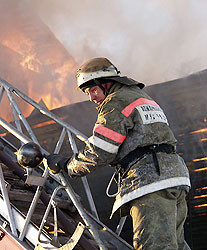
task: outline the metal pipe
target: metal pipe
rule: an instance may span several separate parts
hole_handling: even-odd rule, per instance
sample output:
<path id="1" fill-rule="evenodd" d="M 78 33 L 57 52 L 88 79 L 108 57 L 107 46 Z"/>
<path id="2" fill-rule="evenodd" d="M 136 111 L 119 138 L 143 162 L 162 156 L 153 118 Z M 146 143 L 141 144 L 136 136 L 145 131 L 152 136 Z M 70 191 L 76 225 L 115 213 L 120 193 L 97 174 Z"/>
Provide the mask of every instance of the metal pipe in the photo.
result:
<path id="1" fill-rule="evenodd" d="M 2 85 L 0 88 L 0 103 L 3 97 L 4 91 L 5 91 L 3 87 Z"/>
<path id="2" fill-rule="evenodd" d="M 117 226 L 116 231 L 117 235 L 120 235 L 122 230 L 127 218 L 127 216 L 123 216 L 125 217 L 121 217 L 121 218 L 118 225 Z"/>
<path id="3" fill-rule="evenodd" d="M 57 153 L 58 154 L 60 150 L 64 140 L 66 134 L 66 130 L 67 129 L 63 128 L 60 136 L 55 148 L 54 153 Z"/>
<path id="4" fill-rule="evenodd" d="M 77 146 L 73 137 L 70 131 L 68 129 L 67 132 L 70 144 L 72 149 L 75 154 L 79 152 L 78 151 Z"/>
<path id="5" fill-rule="evenodd" d="M 8 96 L 10 100 L 13 104 L 20 118 L 23 122 L 28 132 L 34 141 L 38 144 L 39 144 L 34 135 L 33 137 L 33 133 L 31 129 L 23 115 L 17 105 L 11 93 L 12 92 L 36 108 L 42 113 L 46 115 L 61 125 L 69 131 L 75 134 L 79 139 L 83 141 L 87 144 L 90 149 L 92 147 L 91 146 L 87 139 L 87 137 L 85 136 L 77 130 L 60 119 L 52 113 L 43 107 L 42 107 L 30 98 L 25 95 L 11 85 L 7 82 L 0 78 L 0 84 L 3 85 L 7 92 Z M 13 134 L 22 141 L 23 140 L 25 141 L 25 136 L 22 136 L 22 134 L 17 132 L 17 130 L 13 128 L 11 129 L 12 126 L 6 124 L 6 127 L 16 132 L 12 133 Z M 36 194 L 37 196 L 38 198 L 39 187 L 38 186 L 37 191 L 35 196 L 33 200 L 35 204 L 36 201 Z M 33 212 L 33 208 L 34 204 L 31 204 L 31 210 L 29 210 L 28 214 L 28 219 L 32 210 Z M 23 239 L 24 235 L 22 234 L 25 229 L 21 232 L 20 237 L 20 239 Z M 72 144 L 74 145 L 74 143 L 77 151 L 76 143 L 75 145 L 74 140 L 72 140 Z M 100 240 L 100 246 L 102 246 L 102 242 Z M 4 126 L 2 127 L 5 127 L 5 123 L 4 121 Z M 95 230 L 93 234 L 96 234 Z M 26 229 L 26 223 L 25 225 L 24 229 L 25 227 Z M 26 138 L 27 141 L 29 139 L 27 138 Z M 69 134 L 72 136 L 70 132 Z M 3 121 L 0 121 L 1 122 L 3 123 Z M 27 224 L 27 219 L 26 222 Z M 99 242 L 99 237 L 98 240 Z M 104 250 L 104 245 L 103 248 Z"/>
<path id="6" fill-rule="evenodd" d="M 12 100 L 13 99 L 11 99 L 9 94 L 10 94 L 8 89 L 6 87 L 5 89 L 10 100 L 10 104 L 12 111 L 14 119 L 16 126 L 17 129 L 21 132 L 22 132 L 22 130 L 20 122 L 17 115 L 16 109 L 14 108 L 14 104 Z"/>
<path id="7" fill-rule="evenodd" d="M 24 143 L 27 143 L 31 141 L 31 139 L 30 139 L 26 136 L 21 133 L 10 124 L 5 121 L 5 120 L 0 117 L 0 125 L 3 127 L 17 138 Z"/>
<path id="8" fill-rule="evenodd" d="M 36 108 L 41 112 L 57 122 L 65 128 L 67 128 L 67 130 L 72 149 L 76 153 L 78 152 L 77 147 L 71 133 L 72 131 L 80 140 L 84 141 L 91 149 L 90 143 L 87 141 L 87 137 L 60 119 L 52 113 L 46 109 L 42 107 L 34 101 L 22 93 L 7 82 L 0 78 L 0 84 L 5 85 L 5 89 L 10 100 L 10 101 L 15 109 L 32 139 L 33 141 L 39 145 L 39 143 L 36 138 L 18 106 L 15 101 L 11 93 L 11 91 Z M 88 182 L 85 176 L 84 178 L 83 176 L 82 180 L 86 193 L 92 213 L 98 218 L 98 214 L 93 199 Z M 24 143 L 25 143 L 31 140 L 22 134 L 18 133 L 18 131 L 9 124 L 4 121 L 0 117 L 0 123 L 3 127 L 9 131 Z M 63 134 L 66 132 L 62 130 L 61 137 L 59 141 L 60 142 L 61 142 Z M 56 151 L 60 149 L 60 144 L 59 146 L 57 142 Z"/>
<path id="9" fill-rule="evenodd" d="M 13 149 L 16 151 L 18 150 L 14 145 L 3 137 L 0 136 L 0 139 L 3 141 Z"/>
<path id="10" fill-rule="evenodd" d="M 89 185 L 88 181 L 86 176 L 82 176 L 84 177 L 81 177 L 82 182 L 84 186 L 85 190 L 89 203 L 92 214 L 98 219 L 99 219 L 99 218 L 95 205 L 92 195 Z"/>
<path id="11" fill-rule="evenodd" d="M 10 124 L 5 121 L 4 119 L 0 118 L 0 125 L 5 128 L 5 129 L 11 133 L 21 141 L 24 143 L 27 143 L 31 141 L 29 138 L 21 133 L 14 127 Z M 98 215 L 92 195 L 90 191 L 90 188 L 87 181 L 86 177 L 83 177 L 81 178 L 84 186 L 89 203 L 92 212 L 98 219 Z M 72 135 L 69 130 L 68 132 L 68 136 L 71 144 L 72 149 L 74 150 L 74 154 L 78 152 L 76 144 L 74 142 L 74 138 L 73 140 Z M 43 154 L 48 155 L 48 152 L 42 148 L 41 149 L 43 153 Z M 65 132 L 64 133 L 64 129 L 61 134 L 61 138 L 62 138 Z M 52 178 L 59 182 L 59 180 L 53 176 L 52 177 Z"/>
<path id="12" fill-rule="evenodd" d="M 6 191 L 5 183 L 3 175 L 3 173 L 1 165 L 0 166 L 0 186 L 4 201 L 5 202 L 8 214 L 8 216 L 10 224 L 11 230 L 13 234 L 13 235 L 17 237 L 18 236 L 17 233 L 16 227 L 13 215 L 11 208 L 9 199 L 7 189 Z"/>
<path id="13" fill-rule="evenodd" d="M 58 226 L 57 211 L 57 205 L 55 201 L 53 201 L 53 205 L 52 203 L 54 211 L 54 240 L 57 244 L 58 240 Z"/>
<path id="14" fill-rule="evenodd" d="M 24 226 L 21 232 L 20 233 L 19 239 L 22 241 L 23 240 L 27 230 L 29 224 L 32 216 L 34 212 L 36 206 L 40 197 L 43 187 L 42 186 L 38 186 L 33 199 L 32 201 L 26 217 Z M 47 167 L 45 167 L 45 170 L 42 176 L 45 180 L 46 181 L 48 174 L 49 171 Z"/>
<path id="15" fill-rule="evenodd" d="M 52 194 L 48 204 L 47 207 L 47 208 L 44 215 L 41 223 L 39 228 L 38 237 L 38 241 L 41 243 L 50 243 L 47 241 L 42 241 L 40 238 L 41 232 L 43 228 L 45 223 L 50 211 L 52 205 L 53 199 L 54 199 L 56 195 L 59 190 L 64 188 L 63 186 L 59 186 L 57 187 L 56 187 Z"/>
<path id="16" fill-rule="evenodd" d="M 4 128 L 12 134 L 21 141 L 26 144 L 26 143 L 31 142 L 31 139 L 26 136 L 18 131 L 17 129 L 10 124 L 5 121 L 4 119 L 0 118 L 0 126 L 4 127 Z M 59 180 L 53 175 L 52 176 L 49 172 L 50 177 L 56 181 L 57 183 L 61 184 Z M 40 147 L 43 154 L 45 155 L 49 155 L 49 153 L 41 147 Z M 44 169 L 40 167 L 42 170 Z"/>
<path id="17" fill-rule="evenodd" d="M 85 190 L 86 194 L 89 204 L 92 214 L 98 219 L 99 219 L 97 211 L 95 205 L 92 195 L 88 182 L 87 177 L 85 176 L 83 177 L 81 177 L 82 182 Z M 74 139 L 73 136 L 70 131 L 67 131 L 69 139 L 71 146 L 72 149 L 75 154 L 79 153 L 78 152 L 78 150 Z"/>
<path id="18" fill-rule="evenodd" d="M 19 167 L 10 157 L 7 153 L 3 152 L 0 151 L 0 158 L 1 162 L 5 164 L 8 168 L 12 169 L 15 173 L 16 174 L 24 181 L 26 180 L 25 172 L 24 169 Z M 72 235 L 75 230 L 75 228 L 73 224 L 71 224 L 71 223 L 62 211 L 58 208 L 57 209 L 57 215 L 62 226 L 63 226 L 63 230 L 67 233 Z M 84 237 L 86 236 L 82 236 L 79 241 L 80 246 L 85 250 L 98 250 Z M 48 204 L 50 199 L 48 194 L 43 190 L 42 191 L 40 197 L 41 201 L 45 204 L 46 208 Z M 31 190 L 35 191 L 35 187 L 31 186 Z"/>
<path id="19" fill-rule="evenodd" d="M 86 213 L 80 202 L 78 200 L 70 184 L 64 176 L 62 172 L 61 172 L 58 174 L 63 185 L 64 187 L 65 185 L 65 189 L 68 194 L 74 205 L 78 211 L 83 220 L 88 228 L 89 231 L 94 238 L 98 245 L 101 250 L 107 250 L 107 249 L 103 243 L 96 228 L 94 226 L 90 218 Z"/>
<path id="20" fill-rule="evenodd" d="M 24 135 L 22 134 L 10 124 L 5 121 L 1 118 L 0 119 L 0 125 L 6 129 L 11 133 L 13 134 L 19 139 L 25 143 L 31 142 L 30 141 L 30 139 Z M 82 177 L 81 179 L 82 179 L 87 196 L 91 210 L 96 217 L 98 218 L 98 214 L 96 210 L 92 195 L 90 191 L 90 190 L 86 177 Z M 72 145 L 74 146 L 74 151 L 77 152 L 78 152 L 76 145 Z M 48 152 L 42 149 L 42 150 L 44 154 L 48 155 Z M 71 140 L 72 140 L 71 134 L 69 131 L 68 135 Z M 40 192 L 39 187 L 37 191 L 38 192 Z M 22 240 L 22 236 L 21 234 L 21 238 Z M 55 177 L 52 178 L 56 179 Z"/>
<path id="21" fill-rule="evenodd" d="M 113 231 L 105 225 L 99 220 L 98 220 L 91 214 L 86 210 L 85 209 L 86 214 L 92 218 L 95 222 L 103 228 L 110 234 L 115 238 L 117 239 L 125 245 L 130 249 L 134 249 L 133 247 L 122 238 L 120 237 Z"/>
<path id="22" fill-rule="evenodd" d="M 63 121 L 51 112 L 45 108 L 40 106 L 40 105 L 30 98 L 21 92 L 17 89 L 15 88 L 10 84 L 1 78 L 0 79 L 0 84 L 5 85 L 11 91 L 19 97 L 26 101 L 26 102 L 30 104 L 37 109 L 43 114 L 49 117 L 67 129 L 68 129 L 73 133 L 81 140 L 88 144 L 87 141 L 88 138 L 83 134 L 74 128 L 70 125 Z"/>
<path id="23" fill-rule="evenodd" d="M 10 104 L 12 111 L 14 119 L 16 126 L 16 127 L 22 134 L 22 130 L 21 125 L 19 120 L 15 109 L 13 104 L 10 102 Z"/>
<path id="24" fill-rule="evenodd" d="M 20 121 L 21 119 L 23 123 L 30 136 L 35 143 L 39 145 L 39 143 L 36 137 L 33 132 L 24 116 L 19 108 L 12 95 L 10 91 L 8 90 L 10 89 L 5 88 L 6 91 L 11 103 L 13 104 L 13 106 L 15 109 L 20 119 Z"/>

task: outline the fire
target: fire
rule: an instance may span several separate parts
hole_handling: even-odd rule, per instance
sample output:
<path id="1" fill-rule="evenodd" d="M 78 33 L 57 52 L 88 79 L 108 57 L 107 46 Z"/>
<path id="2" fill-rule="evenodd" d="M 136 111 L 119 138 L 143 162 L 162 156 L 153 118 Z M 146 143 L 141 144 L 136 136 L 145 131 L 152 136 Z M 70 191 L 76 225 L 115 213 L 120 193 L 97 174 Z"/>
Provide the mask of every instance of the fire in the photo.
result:
<path id="1" fill-rule="evenodd" d="M 196 169 L 195 168 L 194 172 L 207 171 L 207 167 L 204 168 Z"/>
<path id="2" fill-rule="evenodd" d="M 67 89 L 65 89 L 65 88 L 68 78 L 70 72 L 75 72 L 75 68 L 74 64 L 70 61 L 65 61 L 63 65 L 58 66 L 54 71 L 53 76 L 54 74 L 54 78 L 56 78 L 55 83 L 50 84 L 50 88 L 48 88 L 48 94 L 43 97 L 44 102 L 45 102 L 49 109 L 52 109 L 57 108 L 64 105 L 68 103 L 69 97 L 71 91 L 69 85 Z M 55 93 L 55 95 L 51 95 L 51 93 Z M 56 94 L 57 92 L 57 96 Z"/>
<path id="3" fill-rule="evenodd" d="M 50 121 L 47 121 L 33 125 L 32 128 L 38 128 L 46 126 L 53 124 L 54 124 L 57 122 L 53 120 L 48 120 Z M 67 118 L 67 116 L 64 116 L 60 117 L 61 120 L 63 120 Z"/>
<path id="4" fill-rule="evenodd" d="M 38 128 L 42 127 L 56 123 L 54 120 L 49 120 L 51 121 L 48 121 L 40 123 L 37 124 L 32 126 L 32 128 Z"/>
<path id="5" fill-rule="evenodd" d="M 0 63 L 5 67 L 2 67 L 0 77 L 7 81 L 35 101 L 38 102 L 42 99 L 45 103 L 49 110 L 80 101 L 86 100 L 85 96 L 78 92 L 76 96 L 73 95 L 73 89 L 75 92 L 75 82 L 74 73 L 78 67 L 77 63 L 68 51 L 64 47 L 47 26 L 39 17 L 35 11 L 31 10 L 31 6 L 26 4 L 22 5 L 15 1 L 14 0 L 8 9 L 7 0 L 4 0 L 0 6 L 0 14 L 4 17 L 0 24 L 2 32 L 0 38 L 0 55 L 1 53 Z M 4 108 L 8 105 L 7 99 L 3 97 L 3 108 L 1 107 L 1 115 L 6 120 L 12 121 L 13 119 L 11 112 Z M 26 118 L 31 113 L 32 107 L 19 101 L 20 108 Z"/>
<path id="6" fill-rule="evenodd" d="M 194 196 L 195 199 L 202 198 L 206 198 L 207 196 L 207 195 L 201 195 L 199 196 Z"/>
<path id="7" fill-rule="evenodd" d="M 203 207 L 207 207 L 207 204 L 200 204 L 202 205 L 197 205 L 193 207 L 199 207 L 197 208 Z"/>
<path id="8" fill-rule="evenodd" d="M 50 60 L 51 55 L 43 61 L 37 55 L 35 42 L 28 38 L 24 36 L 24 34 L 20 32 L 15 32 L 16 37 L 11 37 L 0 42 L 3 43 L 2 44 L 21 56 L 22 59 L 20 63 L 25 73 L 27 69 L 28 70 L 40 74 L 40 78 L 42 73 L 46 81 L 41 89 L 37 89 L 36 85 L 40 84 L 31 78 L 27 80 L 28 90 L 27 88 L 28 95 L 35 100 L 38 101 L 37 99 L 43 99 L 48 109 L 53 109 L 68 104 L 69 100 L 68 95 L 70 92 L 69 90 L 67 95 L 64 88 L 64 87 L 68 80 L 68 76 L 75 71 L 76 66 L 73 60 L 67 57 L 65 59 L 60 57 L 58 50 L 53 52 L 54 54 L 53 59 L 57 56 L 58 62 L 54 60 Z M 51 67 L 50 72 L 51 76 L 44 76 L 43 68 L 44 66 L 44 71 L 47 67 Z M 51 81 L 52 78 L 55 81 Z M 50 79 L 48 82 L 47 78 Z"/>
<path id="9" fill-rule="evenodd" d="M 3 137 L 7 135 L 7 132 L 0 134 L 1 137 Z"/>
<path id="10" fill-rule="evenodd" d="M 207 188 L 207 187 L 204 187 L 200 188 L 195 189 L 197 190 L 206 190 Z"/>
<path id="11" fill-rule="evenodd" d="M 182 137 L 186 134 L 178 134 L 178 137 Z"/>
<path id="12" fill-rule="evenodd" d="M 204 157 L 199 159 L 195 159 L 191 160 L 194 162 L 205 161 L 207 160 L 207 157 Z"/>
<path id="13" fill-rule="evenodd" d="M 50 93 L 49 93 L 45 95 L 44 95 L 43 99 L 46 105 L 49 109 L 52 109 L 52 97 Z"/>
<path id="14" fill-rule="evenodd" d="M 20 32 L 17 34 L 18 39 L 16 41 L 15 37 L 9 37 L 11 38 L 7 40 L 3 40 L 2 43 L 5 46 L 14 51 L 22 56 L 22 61 L 20 64 L 24 69 L 28 69 L 35 72 L 40 72 L 40 69 L 41 63 L 38 59 L 35 52 L 35 44 L 31 40 L 27 38 Z"/>
<path id="15" fill-rule="evenodd" d="M 202 133 L 206 133 L 207 132 L 207 128 L 202 128 L 204 129 L 195 130 L 197 131 L 190 132 L 190 134 Z"/>
<path id="16" fill-rule="evenodd" d="M 23 60 L 19 64 L 23 67 L 23 71 L 28 70 L 39 74 L 43 73 L 43 67 L 51 67 L 54 69 L 50 69 L 50 76 L 48 77 L 49 81 L 44 83 L 45 84 L 41 86 L 42 88 L 47 86 L 46 91 L 41 91 L 41 89 L 38 89 L 38 92 L 34 90 L 36 84 L 39 85 L 30 78 L 27 82 L 29 83 L 28 86 L 29 87 L 28 92 L 29 96 L 35 99 L 40 96 L 44 101 L 48 109 L 56 108 L 68 103 L 68 96 L 65 92 L 64 87 L 68 80 L 68 75 L 75 71 L 76 66 L 73 60 L 69 58 L 61 58 L 59 54 L 58 54 L 57 59 L 61 61 L 54 62 L 54 60 L 50 59 L 51 55 L 49 55 L 49 58 L 45 58 L 43 62 L 41 58 L 37 56 L 36 48 L 37 46 L 34 41 L 28 38 L 20 31 L 19 32 L 15 32 L 16 37 L 9 37 L 9 39 L 6 39 L 1 42 L 2 44 L 20 55 Z M 55 53 L 58 53 L 58 50 L 57 51 L 53 51 L 54 55 L 53 57 L 56 57 Z M 50 80 L 54 78 L 54 82 Z"/>
<path id="17" fill-rule="evenodd" d="M 207 138 L 204 138 L 199 141 L 207 141 Z"/>
<path id="18" fill-rule="evenodd" d="M 29 56 L 25 56 L 24 60 L 21 62 L 21 66 L 22 64 L 23 68 L 26 68 L 32 71 L 39 73 L 40 71 L 40 64 L 41 64 L 39 60 L 34 57 L 36 56 L 32 55 L 27 55 Z"/>

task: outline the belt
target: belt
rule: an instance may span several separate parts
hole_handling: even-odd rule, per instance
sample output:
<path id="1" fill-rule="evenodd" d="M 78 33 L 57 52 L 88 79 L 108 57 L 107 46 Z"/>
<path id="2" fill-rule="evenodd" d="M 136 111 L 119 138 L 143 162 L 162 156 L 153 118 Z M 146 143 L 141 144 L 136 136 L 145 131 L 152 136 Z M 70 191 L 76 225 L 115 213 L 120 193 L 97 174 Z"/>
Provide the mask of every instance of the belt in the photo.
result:
<path id="1" fill-rule="evenodd" d="M 147 146 L 142 147 L 138 147 L 134 150 L 132 151 L 121 160 L 120 159 L 119 164 L 116 165 L 116 169 L 107 187 L 106 192 L 107 196 L 112 197 L 113 197 L 120 193 L 121 178 L 124 178 L 125 175 L 129 170 L 133 164 L 140 160 L 147 154 L 152 154 L 155 167 L 159 175 L 160 175 L 159 163 L 157 157 L 156 153 L 160 152 L 171 153 L 176 153 L 176 147 L 169 144 L 163 144 L 155 144 Z M 111 186 L 112 180 L 116 180 L 118 188 L 117 192 L 114 194 L 109 194 L 109 190 Z"/>
<path id="2" fill-rule="evenodd" d="M 142 158 L 143 158 L 144 155 L 148 154 L 152 154 L 155 167 L 159 175 L 160 175 L 159 163 L 157 157 L 156 153 L 160 152 L 171 153 L 176 153 L 176 147 L 169 144 L 155 144 L 151 145 L 142 147 L 138 147 L 134 150 L 132 151 L 121 160 L 120 159 L 119 165 L 123 173 L 122 177 L 125 174 L 133 164 Z"/>

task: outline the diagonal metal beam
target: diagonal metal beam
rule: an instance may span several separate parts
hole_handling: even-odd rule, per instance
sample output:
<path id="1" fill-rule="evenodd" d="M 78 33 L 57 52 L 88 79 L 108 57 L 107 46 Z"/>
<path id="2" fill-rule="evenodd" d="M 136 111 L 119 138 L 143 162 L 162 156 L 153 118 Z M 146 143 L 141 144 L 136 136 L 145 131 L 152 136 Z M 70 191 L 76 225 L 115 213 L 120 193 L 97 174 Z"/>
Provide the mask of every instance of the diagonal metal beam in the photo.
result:
<path id="1" fill-rule="evenodd" d="M 10 203 L 8 193 L 6 188 L 1 165 L 0 166 L 0 185 L 1 191 L 4 201 L 5 205 L 6 203 L 7 214 L 9 219 L 11 230 L 13 234 L 13 235 L 17 237 L 18 235 L 17 236 L 17 231 L 14 218 Z"/>
<path id="2" fill-rule="evenodd" d="M 64 140 L 66 134 L 66 130 L 67 129 L 63 128 L 60 136 L 55 148 L 54 153 L 57 153 L 58 154 L 60 150 Z"/>
<path id="3" fill-rule="evenodd" d="M 3 97 L 3 95 L 5 91 L 3 87 L 4 86 L 0 86 L 0 103 Z"/>
<path id="4" fill-rule="evenodd" d="M 98 219 L 99 219 L 99 218 L 96 208 L 92 195 L 89 185 L 88 181 L 86 176 L 82 177 L 81 178 L 82 182 L 85 189 L 85 190 L 89 204 L 92 214 Z M 71 149 L 72 147 L 74 153 L 77 154 L 78 152 L 78 150 L 74 139 L 73 136 L 70 131 L 67 130 L 68 135 L 71 146 Z"/>
<path id="5" fill-rule="evenodd" d="M 20 120 L 22 120 L 23 123 L 30 136 L 35 143 L 39 145 L 39 143 L 30 126 L 25 118 L 23 114 L 19 108 L 10 91 L 8 90 L 10 89 L 5 88 L 8 96 L 10 100 L 10 101 L 15 109 L 18 115 Z"/>
<path id="6" fill-rule="evenodd" d="M 69 130 L 74 134 L 81 140 L 88 144 L 87 140 L 88 138 L 83 134 L 70 125 L 63 121 L 58 117 L 54 114 L 45 108 L 41 106 L 36 102 L 27 96 L 17 89 L 7 82 L 1 78 L 0 79 L 0 84 L 7 87 L 7 88 L 19 97 L 23 99 L 25 101 L 30 104 L 37 109 L 43 114 L 49 117 L 64 127 Z"/>

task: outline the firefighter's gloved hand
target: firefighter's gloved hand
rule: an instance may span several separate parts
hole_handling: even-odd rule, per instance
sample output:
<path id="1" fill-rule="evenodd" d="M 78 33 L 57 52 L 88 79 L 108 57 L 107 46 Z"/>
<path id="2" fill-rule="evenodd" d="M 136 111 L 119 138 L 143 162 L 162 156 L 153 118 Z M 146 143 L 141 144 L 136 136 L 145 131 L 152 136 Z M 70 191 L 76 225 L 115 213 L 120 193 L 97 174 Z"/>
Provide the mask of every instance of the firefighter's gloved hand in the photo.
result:
<path id="1" fill-rule="evenodd" d="M 67 162 L 68 162 L 70 158 L 66 158 L 61 156 L 58 154 L 50 154 L 50 155 L 46 157 L 48 166 L 49 169 L 52 174 L 57 174 L 62 170 L 63 170 L 67 172 Z"/>
<path id="2" fill-rule="evenodd" d="M 86 166 L 85 169 L 87 169 L 84 173 L 83 171 L 84 167 L 84 164 L 88 164 L 86 162 L 78 158 L 78 155 L 81 153 L 77 153 L 73 155 L 73 158 L 72 156 L 69 162 L 68 160 L 67 167 L 67 171 L 68 175 L 72 178 L 81 177 L 85 175 L 86 175 L 88 168 Z"/>

